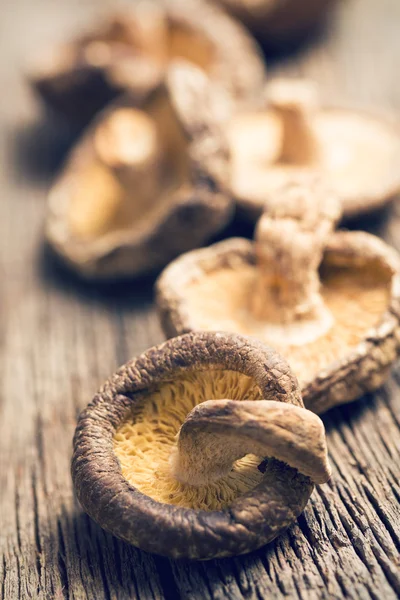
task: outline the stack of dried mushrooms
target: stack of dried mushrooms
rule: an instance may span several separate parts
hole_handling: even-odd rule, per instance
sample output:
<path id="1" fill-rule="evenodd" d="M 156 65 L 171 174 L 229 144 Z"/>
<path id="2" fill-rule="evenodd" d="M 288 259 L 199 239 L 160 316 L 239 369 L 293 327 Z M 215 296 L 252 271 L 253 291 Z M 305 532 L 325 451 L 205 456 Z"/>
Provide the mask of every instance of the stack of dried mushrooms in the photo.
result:
<path id="1" fill-rule="evenodd" d="M 78 124 L 89 124 L 50 191 L 46 224 L 47 241 L 61 258 L 81 276 L 97 279 L 137 276 L 169 265 L 156 282 L 157 301 L 166 335 L 172 339 L 124 365 L 102 388 L 80 417 L 75 435 L 72 474 L 78 498 L 86 511 L 104 528 L 142 549 L 172 557 L 204 559 L 242 554 L 262 546 L 288 527 L 304 509 L 314 485 L 326 482 L 330 475 L 323 424 L 316 414 L 378 388 L 400 351 L 400 257 L 382 241 L 364 232 L 334 231 L 339 220 L 381 207 L 400 190 L 400 136 L 380 118 L 356 111 L 322 107 L 313 81 L 275 79 L 265 89 L 265 66 L 254 40 L 235 20 L 211 4 L 197 0 L 141 1 L 135 8 L 112 17 L 39 63 L 30 81 L 48 104 Z M 298 2 L 219 0 L 269 43 L 294 39 L 317 22 L 333 0 Z M 237 214 L 258 221 L 254 240 L 232 239 L 193 251 L 228 224 L 237 205 Z"/>

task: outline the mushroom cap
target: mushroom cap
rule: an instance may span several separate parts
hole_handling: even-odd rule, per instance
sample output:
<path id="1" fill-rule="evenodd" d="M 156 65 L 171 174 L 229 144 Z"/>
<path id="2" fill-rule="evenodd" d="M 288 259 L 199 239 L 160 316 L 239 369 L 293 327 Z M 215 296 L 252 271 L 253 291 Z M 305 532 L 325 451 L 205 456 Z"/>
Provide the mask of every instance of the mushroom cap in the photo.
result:
<path id="1" fill-rule="evenodd" d="M 279 0 L 218 0 L 231 14 L 242 21 L 263 43 L 272 48 L 292 43 L 296 44 L 323 20 L 331 7 L 335 4 L 336 0 L 303 0 L 299 2 L 295 0 L 287 0 L 283 2 Z"/>
<path id="2" fill-rule="evenodd" d="M 125 479 L 113 447 L 113 436 L 121 424 L 128 418 L 139 399 L 165 382 L 179 382 L 180 377 L 194 372 L 207 374 L 216 370 L 227 370 L 252 378 L 262 397 L 275 399 L 271 404 L 290 403 L 298 410 L 311 414 L 303 408 L 297 381 L 287 364 L 274 350 L 246 337 L 232 334 L 207 332 L 194 332 L 165 342 L 124 365 L 109 379 L 80 416 L 75 434 L 72 464 L 72 476 L 78 498 L 85 511 L 104 528 L 124 540 L 145 550 L 176 558 L 207 559 L 246 553 L 268 542 L 289 526 L 302 511 L 313 489 L 312 481 L 293 468 L 275 459 L 270 459 L 260 483 L 223 510 L 196 510 L 159 502 L 142 493 Z M 241 402 L 221 401 L 225 408 Z M 200 416 L 210 408 L 206 402 Z M 225 418 L 230 415 L 223 410 Z"/>
<path id="3" fill-rule="evenodd" d="M 233 118 L 226 128 L 232 163 L 230 189 L 242 214 L 252 221 L 256 220 L 268 206 L 279 188 L 286 182 L 305 174 L 317 173 L 326 178 L 326 182 L 341 199 L 344 218 L 349 218 L 378 209 L 392 199 L 400 190 L 400 173 L 398 166 L 400 159 L 400 128 L 386 115 L 373 114 L 365 110 L 324 107 L 316 110 L 309 118 L 312 132 L 315 138 L 318 155 L 315 164 L 292 164 L 279 161 L 278 157 L 282 142 L 282 127 L 279 116 L 271 109 L 240 113 Z"/>
<path id="4" fill-rule="evenodd" d="M 85 278 L 107 279 L 139 275 L 161 268 L 179 254 L 200 245 L 228 223 L 233 212 L 233 203 L 224 190 L 227 177 L 228 162 L 225 143 L 218 126 L 220 106 L 225 106 L 225 95 L 208 97 L 208 80 L 200 69 L 181 63 L 172 68 L 168 81 L 152 92 L 139 104 L 129 95 L 110 106 L 98 116 L 72 152 L 49 194 L 46 233 L 49 244 L 66 263 Z"/>
<path id="5" fill-rule="evenodd" d="M 34 88 L 48 105 L 71 120 L 85 126 L 95 113 L 100 110 L 122 93 L 129 92 L 138 102 L 160 83 L 171 60 L 182 57 L 204 68 L 213 80 L 220 83 L 239 104 L 257 99 L 260 95 L 265 79 L 265 66 L 256 43 L 241 25 L 211 3 L 194 0 L 189 4 L 183 0 L 164 0 L 160 3 L 147 0 L 134 7 L 110 14 L 85 34 L 59 47 L 42 51 L 31 68 L 29 78 Z"/>
<path id="6" fill-rule="evenodd" d="M 364 276 L 382 281 L 387 297 L 381 310 L 381 301 L 372 300 L 377 306 L 378 314 L 371 313 L 368 319 L 369 325 L 364 328 L 358 322 L 359 317 L 354 317 L 354 327 L 361 327 L 350 343 L 343 342 L 343 354 L 335 352 L 330 360 L 326 360 L 319 349 L 314 352 L 322 357 L 316 368 L 313 364 L 313 356 L 306 354 L 306 344 L 299 346 L 293 356 L 285 346 L 286 339 L 277 347 L 289 362 L 300 380 L 305 407 L 320 414 L 334 406 L 349 402 L 379 387 L 385 379 L 400 350 L 400 264 L 398 254 L 381 240 L 368 233 L 339 231 L 328 236 L 321 268 L 322 277 L 349 269 L 350 277 L 360 269 L 361 286 Z M 255 243 L 245 239 L 233 238 L 202 249 L 190 252 L 173 261 L 159 277 L 156 283 L 157 303 L 164 331 L 168 337 L 194 330 L 222 327 L 226 330 L 249 334 L 268 341 L 267 329 L 263 330 L 259 322 L 250 323 L 251 329 L 243 330 L 243 324 L 249 325 L 247 314 L 241 312 L 242 303 L 235 309 L 240 320 L 236 320 L 225 303 L 226 299 L 235 297 L 235 290 L 228 285 L 241 269 L 256 268 Z M 218 287 L 207 288 L 207 277 L 224 271 L 230 273 L 222 284 L 226 291 L 222 300 L 222 290 Z M 247 280 L 238 283 L 235 288 L 242 298 L 248 293 L 251 282 Z M 196 291 L 197 306 L 202 306 L 202 314 L 197 313 L 190 299 L 190 288 Z M 218 307 L 219 320 L 213 319 L 208 307 Z M 339 281 L 339 293 L 345 293 L 344 284 Z M 337 311 L 346 312 L 346 304 Z M 359 292 L 353 294 L 356 304 Z M 351 330 L 352 322 L 344 325 Z M 353 301 L 348 296 L 346 303 Z M 305 358 L 300 362 L 302 352 Z M 369 306 L 364 311 L 369 312 Z"/>

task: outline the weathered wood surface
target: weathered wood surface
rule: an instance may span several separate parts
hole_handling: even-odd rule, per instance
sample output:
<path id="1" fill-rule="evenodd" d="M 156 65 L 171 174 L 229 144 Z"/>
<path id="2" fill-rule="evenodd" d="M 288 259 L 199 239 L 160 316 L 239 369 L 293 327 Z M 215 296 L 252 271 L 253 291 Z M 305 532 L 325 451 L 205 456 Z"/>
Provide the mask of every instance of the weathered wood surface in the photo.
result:
<path id="1" fill-rule="evenodd" d="M 400 594 L 399 548 L 400 544 L 400 367 L 381 391 L 350 406 L 332 411 L 325 418 L 334 473 L 332 482 L 317 489 L 304 514 L 285 536 L 254 554 L 236 559 L 199 563 L 175 562 L 146 554 L 125 545 L 104 532 L 82 513 L 73 496 L 69 472 L 71 441 L 77 414 L 116 366 L 163 338 L 152 305 L 151 281 L 142 281 L 112 289 L 86 286 L 63 274 L 43 255 L 41 244 L 45 192 L 69 142 L 57 122 L 44 120 L 22 77 L 22 62 L 43 43 L 53 42 L 80 26 L 106 2 L 82 0 L 2 0 L 0 10 L 1 79 L 0 118 L 0 271 L 1 275 L 0 356 L 0 594 L 2 599 L 100 599 L 154 598 L 221 599 L 226 598 L 273 599 L 368 598 L 391 600 Z M 289 61 L 277 65 L 283 71 L 310 74 L 323 84 L 326 98 L 400 109 L 399 61 L 400 57 L 400 2 L 396 0 L 343 0 L 326 36 Z M 396 245 L 400 245 L 400 209 L 395 206 L 377 222 L 367 223 Z"/>

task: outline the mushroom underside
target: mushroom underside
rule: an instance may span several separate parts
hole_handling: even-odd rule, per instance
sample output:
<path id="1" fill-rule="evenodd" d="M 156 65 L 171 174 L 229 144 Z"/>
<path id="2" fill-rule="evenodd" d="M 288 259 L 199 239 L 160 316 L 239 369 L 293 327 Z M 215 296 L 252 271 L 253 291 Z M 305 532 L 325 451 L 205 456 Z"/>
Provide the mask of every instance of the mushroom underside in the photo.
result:
<path id="1" fill-rule="evenodd" d="M 84 272 L 105 275 L 143 272 L 162 266 L 169 259 L 199 243 L 229 218 L 230 201 L 212 191 L 207 182 L 197 185 L 193 181 L 189 143 L 166 94 L 157 94 L 149 102 L 143 111 L 123 104 L 105 114 L 88 134 L 86 139 L 72 156 L 66 168 L 50 194 L 47 233 L 50 243 L 66 260 Z M 199 223 L 198 230 L 190 237 L 187 231 L 195 217 Z"/>
<path id="2" fill-rule="evenodd" d="M 118 28 L 118 20 L 110 23 L 109 30 L 85 37 L 77 44 L 75 52 L 70 54 L 70 67 L 72 68 L 83 59 L 89 64 L 99 67 L 114 67 L 119 58 L 123 66 L 125 61 L 134 61 L 146 60 L 150 63 L 159 63 L 160 67 L 177 58 L 185 59 L 207 71 L 212 67 L 216 50 L 212 41 L 200 31 L 183 22 L 154 11 L 153 19 L 147 23 L 143 20 L 142 25 L 143 31 L 140 31 L 140 17 L 135 21 L 135 15 L 122 17 Z M 152 17 L 149 11 L 148 18 Z"/>
<path id="3" fill-rule="evenodd" d="M 304 172 L 315 171 L 324 175 L 329 185 L 341 198 L 345 216 L 372 209 L 397 193 L 400 183 L 397 166 L 400 156 L 400 145 L 397 133 L 384 122 L 365 113 L 338 109 L 326 109 L 315 113 L 311 122 L 317 150 L 315 160 L 305 164 L 279 160 L 282 146 L 282 124 L 277 114 L 272 111 L 238 115 L 229 124 L 227 134 L 232 156 L 232 173 L 231 188 L 240 205 L 254 216 L 260 214 L 277 189 L 290 179 Z"/>
<path id="4" fill-rule="evenodd" d="M 390 304 L 392 276 L 389 268 L 378 260 L 359 265 L 356 260 L 341 264 L 331 263 L 328 253 L 321 267 L 321 296 L 327 309 L 333 317 L 331 327 L 320 336 L 307 343 L 306 338 L 308 324 L 301 321 L 287 325 L 274 324 L 264 319 L 255 318 L 250 309 L 252 295 L 258 275 L 257 267 L 246 260 L 238 260 L 231 265 L 213 269 L 187 283 L 182 294 L 185 313 L 190 315 L 190 324 L 194 329 L 213 330 L 218 328 L 256 337 L 266 343 L 270 344 L 284 355 L 303 386 L 312 381 L 322 372 L 350 354 L 372 329 L 379 325 Z"/>
<path id="5" fill-rule="evenodd" d="M 208 107 L 209 95 L 209 81 L 200 69 L 184 63 L 171 67 L 171 77 L 138 106 L 129 94 L 103 113 L 90 128 L 71 156 L 63 172 L 50 193 L 46 232 L 49 243 L 62 258 L 84 277 L 111 278 L 137 275 L 156 270 L 181 253 L 200 245 L 225 225 L 232 215 L 233 205 L 231 198 L 224 190 L 227 166 L 224 141 L 220 134 L 212 107 Z M 176 106 L 177 93 L 184 105 L 181 113 Z M 198 83 L 194 90 L 184 83 L 193 79 Z M 191 128 L 199 128 L 202 135 L 194 136 Z"/>
<path id="6" fill-rule="evenodd" d="M 187 60 L 208 72 L 212 69 L 216 54 L 215 44 L 205 34 L 186 24 L 172 19 L 162 19 L 156 10 L 152 22 L 147 22 L 145 14 L 135 16 L 135 14 L 122 16 L 117 15 L 97 31 L 84 36 L 71 44 L 64 44 L 57 50 L 39 57 L 31 79 L 48 102 L 64 113 L 69 114 L 84 122 L 92 115 L 125 90 L 129 89 L 139 97 L 158 85 L 168 62 L 178 58 Z"/>
<path id="7" fill-rule="evenodd" d="M 302 511 L 313 489 L 313 481 L 326 482 L 330 474 L 323 424 L 319 418 L 303 408 L 298 384 L 285 360 L 272 349 L 246 337 L 220 332 L 193 332 L 167 341 L 124 365 L 106 383 L 80 416 L 74 438 L 74 449 L 71 471 L 79 502 L 92 518 L 113 534 L 149 552 L 155 552 L 174 558 L 207 559 L 246 553 L 270 541 L 291 524 Z M 160 471 L 165 470 L 168 451 L 150 454 L 150 449 L 166 444 L 169 450 L 168 464 L 179 481 L 192 481 L 190 487 L 200 488 L 206 476 L 207 482 L 232 478 L 237 465 L 231 461 L 250 453 L 254 443 L 258 451 L 262 444 L 263 455 L 276 457 L 250 467 L 260 479 L 247 484 L 245 492 L 240 491 L 223 510 L 187 508 L 187 498 L 180 494 L 159 502 L 159 486 L 170 485 L 159 477 Z M 202 467 L 197 466 L 197 441 L 202 447 Z M 143 473 L 148 475 L 143 482 L 151 488 L 142 493 Z M 224 450 L 225 442 L 229 443 L 229 462 Z M 239 448 L 238 435 L 245 442 L 245 448 Z M 125 469 L 132 469 L 133 486 Z M 197 501 L 204 502 L 204 491 Z"/>
<path id="8" fill-rule="evenodd" d="M 30 78 L 34 86 L 50 106 L 82 126 L 89 122 L 93 115 L 122 93 L 128 91 L 139 101 L 160 84 L 171 61 L 178 59 L 184 59 L 199 67 L 212 78 L 225 84 L 239 100 L 257 94 L 261 89 L 265 77 L 264 65 L 255 43 L 240 25 L 215 7 L 201 1 L 190 7 L 183 1 L 169 0 L 163 3 L 151 2 L 141 2 L 136 9 L 115 11 L 91 31 L 62 46 L 57 50 L 51 49 L 39 56 L 33 66 Z M 224 41 L 235 38 L 233 53 Z M 242 64 L 237 68 L 236 56 Z"/>
<path id="9" fill-rule="evenodd" d="M 66 205 L 68 227 L 71 237 L 83 242 L 95 242 L 104 237 L 111 237 L 135 228 L 140 229 L 144 227 L 147 219 L 172 200 L 175 192 L 181 187 L 189 184 L 188 143 L 166 96 L 156 98 L 145 111 L 129 107 L 116 108 L 99 122 L 87 146 L 86 153 L 82 147 L 78 156 L 72 160 L 57 188 Z"/>
<path id="10" fill-rule="evenodd" d="M 123 476 L 137 489 L 157 501 L 184 507 L 211 511 L 224 509 L 238 497 L 253 489 L 262 481 L 265 468 L 262 456 L 249 455 L 236 461 L 232 470 L 226 477 L 200 486 L 192 486 L 180 482 L 172 475 L 170 461 L 171 453 L 176 445 L 176 437 L 189 412 L 200 403 L 212 399 L 231 398 L 237 400 L 262 400 L 261 392 L 252 378 L 237 372 L 226 370 L 213 370 L 204 372 L 192 372 L 169 383 L 165 383 L 135 404 L 129 417 L 119 428 L 114 437 L 114 451 L 120 462 Z"/>

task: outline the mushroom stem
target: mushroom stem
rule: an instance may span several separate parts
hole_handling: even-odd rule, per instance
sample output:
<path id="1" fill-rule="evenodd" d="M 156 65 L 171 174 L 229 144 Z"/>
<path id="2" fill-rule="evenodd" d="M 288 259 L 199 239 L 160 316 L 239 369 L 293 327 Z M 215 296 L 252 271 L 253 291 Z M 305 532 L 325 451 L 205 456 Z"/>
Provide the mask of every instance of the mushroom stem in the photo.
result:
<path id="1" fill-rule="evenodd" d="M 131 24 L 131 43 L 133 47 L 137 47 L 139 51 L 146 53 L 149 57 L 162 63 L 166 62 L 168 51 L 169 38 L 168 23 L 166 9 L 163 5 L 153 0 L 146 0 L 143 2 L 139 3 L 137 7 L 136 18 L 132 19 Z"/>
<path id="2" fill-rule="evenodd" d="M 321 335 L 331 323 L 330 315 L 324 305 L 320 292 L 320 283 L 318 269 L 322 259 L 326 240 L 340 214 L 339 202 L 312 176 L 289 183 L 277 193 L 274 204 L 261 218 L 256 228 L 255 241 L 259 273 L 251 300 L 251 309 L 255 317 L 275 324 L 288 324 L 297 321 L 315 321 L 315 334 Z M 306 341 L 304 331 L 299 332 L 302 343 Z"/>
<path id="3" fill-rule="evenodd" d="M 316 162 L 318 157 L 318 143 L 312 127 L 312 118 L 318 106 L 318 92 L 316 87 L 311 81 L 303 80 L 277 79 L 268 86 L 268 94 L 269 104 L 281 120 L 282 128 L 282 142 L 278 162 L 299 165 L 310 165 Z"/>
<path id="4" fill-rule="evenodd" d="M 304 408 L 281 402 L 264 400 L 256 401 L 210 400 L 197 405 L 189 414 L 178 435 L 178 440 L 170 459 L 171 469 L 175 478 L 184 483 L 196 486 L 204 485 L 227 475 L 234 467 L 234 462 L 248 454 L 254 454 L 261 457 L 272 457 L 286 463 L 311 479 L 316 483 L 325 483 L 330 477 L 331 473 L 327 455 L 324 427 L 319 417 Z"/>
<path id="5" fill-rule="evenodd" d="M 113 110 L 109 116 L 99 123 L 94 134 L 94 151 L 99 161 L 113 174 L 125 190 L 128 201 L 124 197 L 120 199 L 125 201 L 123 219 L 129 221 L 142 215 L 144 211 L 150 210 L 157 200 L 162 177 L 162 143 L 155 121 L 143 111 L 127 106 Z"/>
<path id="6" fill-rule="evenodd" d="M 99 123 L 95 131 L 94 140 L 95 151 L 99 159 L 108 167 L 115 170 L 120 169 L 142 170 L 156 163 L 159 155 L 159 146 L 160 142 L 156 126 L 153 121 L 144 111 L 129 107 L 122 107 L 113 111 L 106 119 Z"/>

